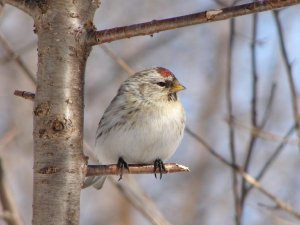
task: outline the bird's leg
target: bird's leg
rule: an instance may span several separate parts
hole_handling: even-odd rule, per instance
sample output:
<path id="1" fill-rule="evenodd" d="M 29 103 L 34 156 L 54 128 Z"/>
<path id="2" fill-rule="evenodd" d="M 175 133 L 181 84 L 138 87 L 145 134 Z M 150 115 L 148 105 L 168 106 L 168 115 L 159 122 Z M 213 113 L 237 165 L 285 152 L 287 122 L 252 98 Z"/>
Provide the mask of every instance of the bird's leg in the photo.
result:
<path id="1" fill-rule="evenodd" d="M 160 159 L 156 159 L 154 162 L 154 170 L 155 178 L 157 178 L 156 173 L 157 171 L 157 169 L 160 174 L 160 180 L 162 177 L 162 172 L 166 172 L 166 169 L 162 160 Z"/>
<path id="2" fill-rule="evenodd" d="M 127 162 L 121 157 L 119 157 L 118 161 L 117 166 L 120 172 L 120 176 L 118 181 L 120 181 L 122 178 L 123 174 L 123 170 L 124 168 L 128 170 L 129 172 L 129 168 Z"/>

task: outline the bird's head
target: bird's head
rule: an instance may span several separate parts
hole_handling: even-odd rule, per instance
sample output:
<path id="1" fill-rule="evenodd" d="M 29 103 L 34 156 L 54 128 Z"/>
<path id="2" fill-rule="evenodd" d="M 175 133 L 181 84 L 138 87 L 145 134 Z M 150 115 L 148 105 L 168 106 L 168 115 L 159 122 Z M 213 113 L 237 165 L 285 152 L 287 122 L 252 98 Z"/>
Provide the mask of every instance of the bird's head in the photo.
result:
<path id="1" fill-rule="evenodd" d="M 160 67 L 156 67 L 150 69 L 144 70 L 135 74 L 126 80 L 120 90 L 121 91 L 125 91 L 141 97 L 144 100 L 153 102 L 156 101 L 177 101 L 177 92 L 185 89 L 184 85 L 181 85 L 172 72 L 167 69 Z"/>

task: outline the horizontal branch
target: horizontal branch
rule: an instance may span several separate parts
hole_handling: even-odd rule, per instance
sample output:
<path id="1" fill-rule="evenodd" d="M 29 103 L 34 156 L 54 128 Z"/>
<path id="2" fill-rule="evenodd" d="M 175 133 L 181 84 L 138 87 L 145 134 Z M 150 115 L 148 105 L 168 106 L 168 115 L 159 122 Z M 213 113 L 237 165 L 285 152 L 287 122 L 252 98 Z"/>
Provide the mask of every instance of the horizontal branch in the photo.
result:
<path id="1" fill-rule="evenodd" d="M 113 164 L 109 165 L 88 165 L 86 173 L 86 176 L 90 176 L 109 175 L 119 175 L 120 173 L 119 169 L 116 164 Z M 129 174 L 127 173 L 134 174 L 153 174 L 154 172 L 154 165 L 150 164 L 128 164 L 129 170 L 125 169 L 123 170 L 123 174 Z M 166 171 L 162 171 L 162 173 L 171 173 L 184 172 L 188 172 L 190 171 L 188 167 L 174 163 L 166 163 L 164 164 Z"/>
<path id="2" fill-rule="evenodd" d="M 221 9 L 212 10 L 171 18 L 159 20 L 155 20 L 148 22 L 136 24 L 128 26 L 119 27 L 98 31 L 96 31 L 90 35 L 88 42 L 91 45 L 95 45 L 118 40 L 132 37 L 137 36 L 148 35 L 152 35 L 161 31 L 169 30 L 187 26 L 223 20 L 244 15 L 246 15 L 264 11 L 277 9 L 297 4 L 299 4 L 300 0 L 261 0 L 256 2 L 234 6 Z"/>

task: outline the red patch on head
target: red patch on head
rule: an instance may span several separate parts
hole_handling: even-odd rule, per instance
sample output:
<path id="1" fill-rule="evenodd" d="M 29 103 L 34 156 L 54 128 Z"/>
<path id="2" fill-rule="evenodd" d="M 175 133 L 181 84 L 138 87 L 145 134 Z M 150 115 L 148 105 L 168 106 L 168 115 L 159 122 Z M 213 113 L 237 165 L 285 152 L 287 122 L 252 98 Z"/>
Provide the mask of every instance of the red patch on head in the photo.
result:
<path id="1" fill-rule="evenodd" d="M 174 75 L 172 73 L 172 72 L 167 69 L 160 67 L 158 67 L 157 71 L 158 69 L 158 72 L 162 75 L 160 76 L 167 77 Z"/>

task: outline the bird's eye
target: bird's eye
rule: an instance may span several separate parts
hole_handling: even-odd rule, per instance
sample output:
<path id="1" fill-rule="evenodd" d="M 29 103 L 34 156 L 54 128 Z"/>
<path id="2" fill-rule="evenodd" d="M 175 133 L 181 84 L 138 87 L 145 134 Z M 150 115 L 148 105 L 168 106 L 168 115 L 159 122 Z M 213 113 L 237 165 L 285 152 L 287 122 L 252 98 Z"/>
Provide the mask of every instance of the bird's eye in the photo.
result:
<path id="1" fill-rule="evenodd" d="M 166 87 L 167 85 L 167 83 L 163 82 L 162 82 L 155 83 L 159 86 L 162 87 Z"/>

